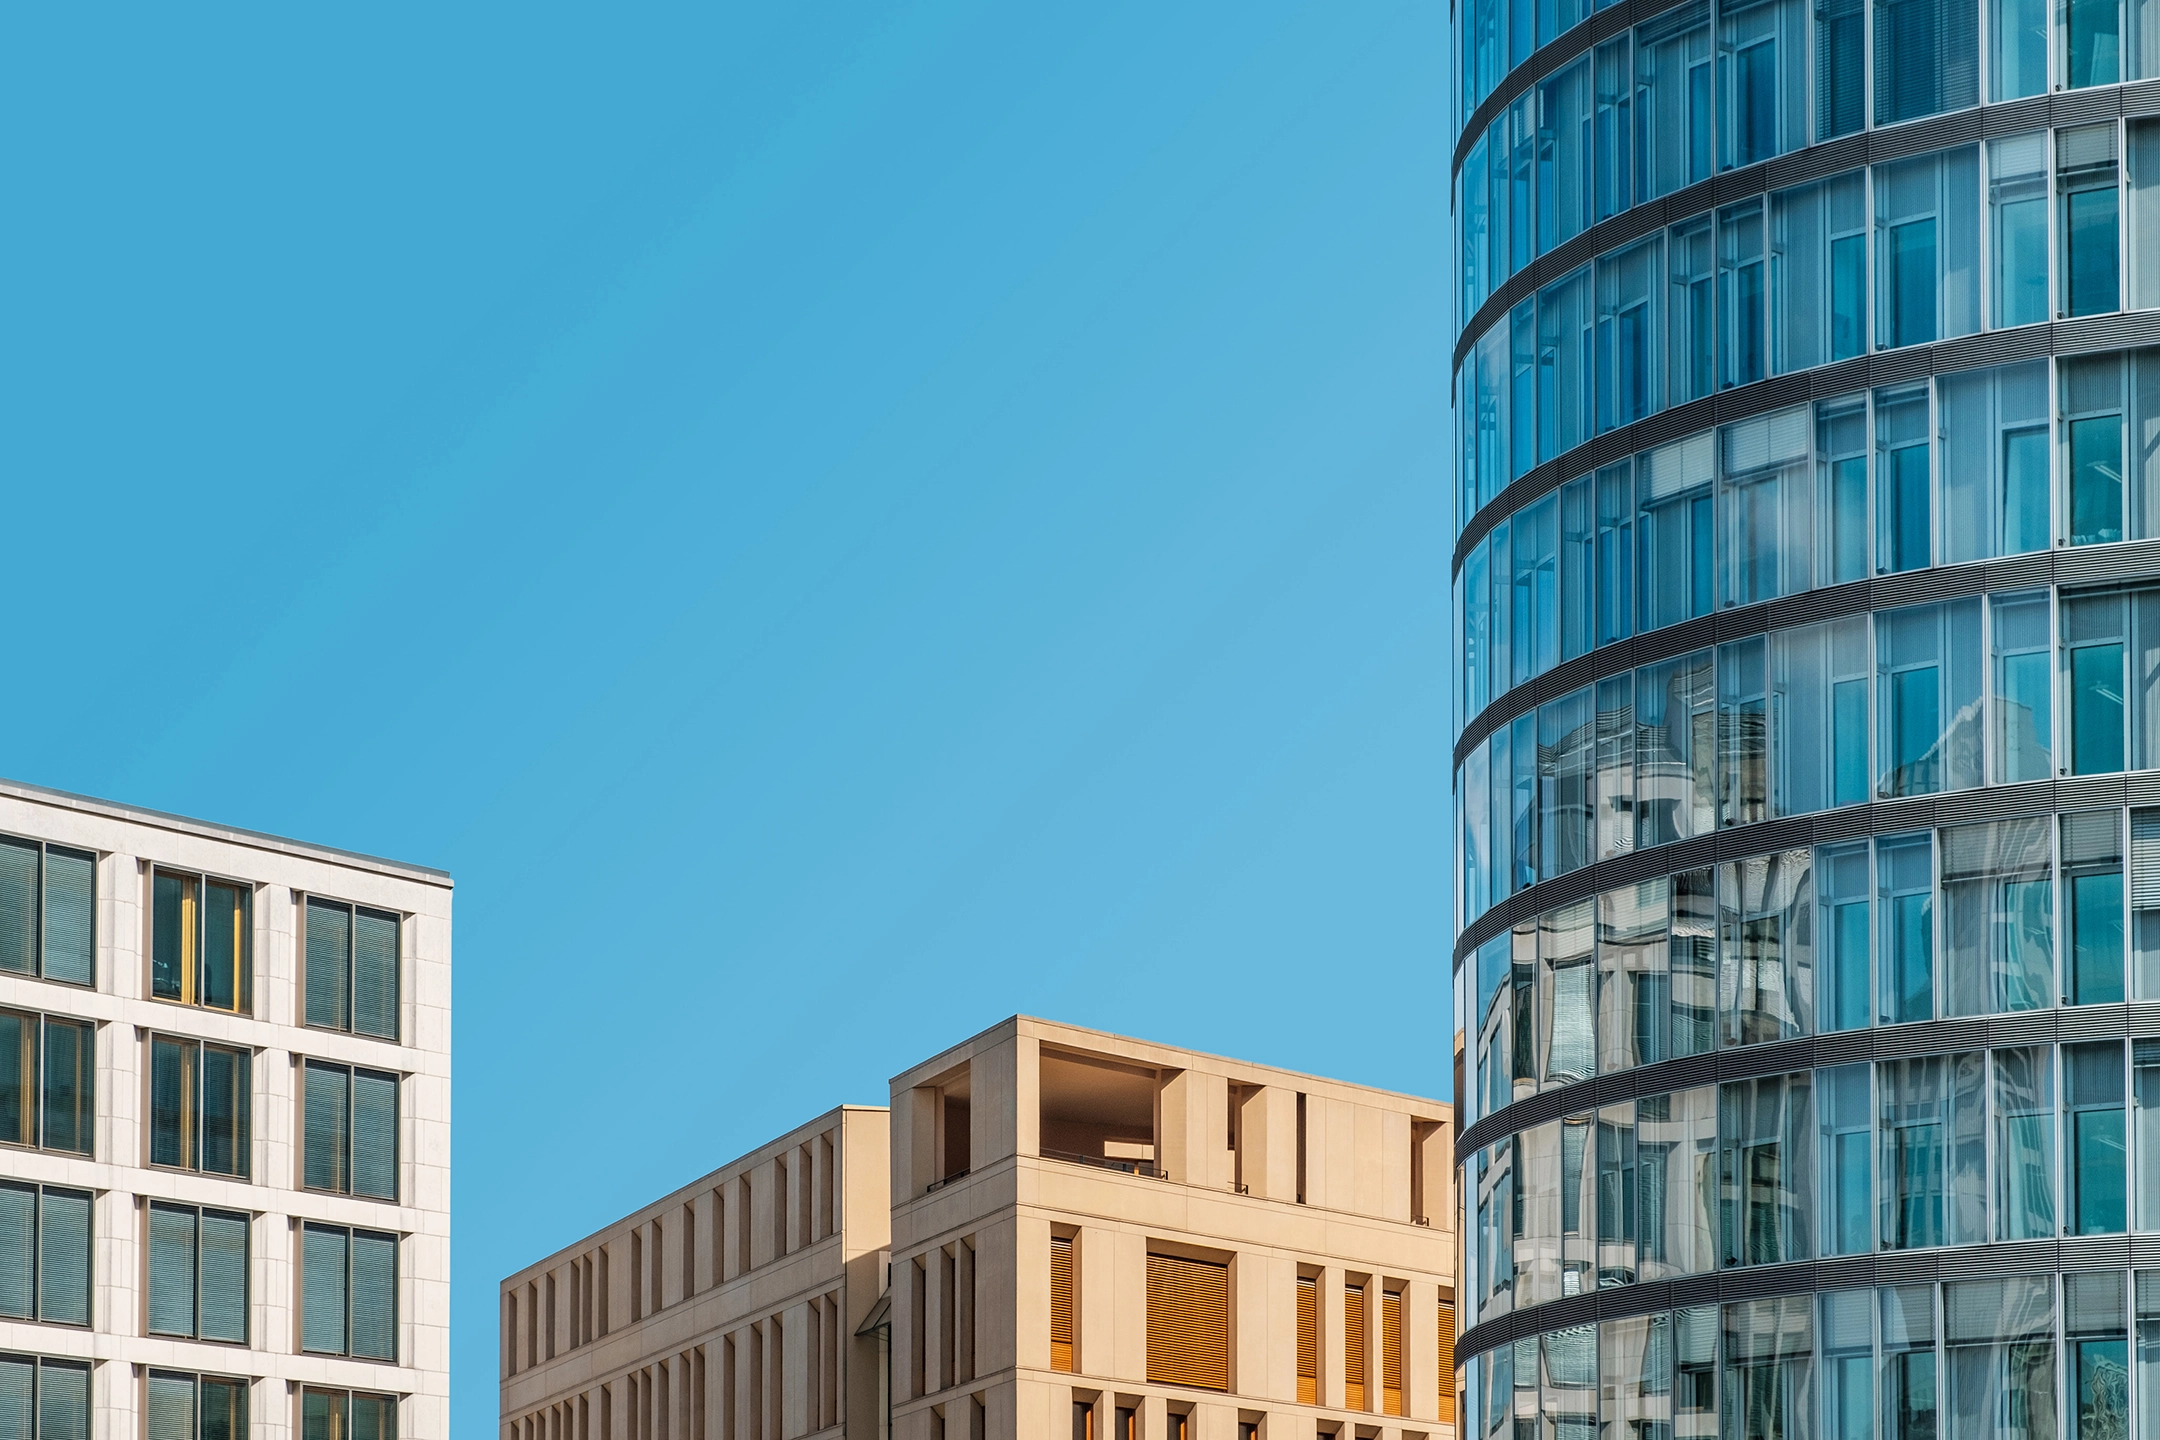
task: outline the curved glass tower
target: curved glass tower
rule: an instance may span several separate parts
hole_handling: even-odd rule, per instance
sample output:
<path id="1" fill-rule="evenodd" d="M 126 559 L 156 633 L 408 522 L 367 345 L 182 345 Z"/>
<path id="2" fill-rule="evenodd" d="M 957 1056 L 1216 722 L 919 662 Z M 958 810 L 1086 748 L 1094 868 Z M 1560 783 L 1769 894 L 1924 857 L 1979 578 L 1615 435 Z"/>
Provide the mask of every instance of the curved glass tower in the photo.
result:
<path id="1" fill-rule="evenodd" d="M 1451 161 L 1462 270 L 1453 362 L 1458 484 L 1451 574 L 1461 663 L 1455 751 L 1462 1431 L 1478 1440 L 1666 1440 L 1691 1435 L 1917 1440 L 2160 1438 L 2160 0 L 1497 0 L 1456 0 L 1460 126 Z"/>

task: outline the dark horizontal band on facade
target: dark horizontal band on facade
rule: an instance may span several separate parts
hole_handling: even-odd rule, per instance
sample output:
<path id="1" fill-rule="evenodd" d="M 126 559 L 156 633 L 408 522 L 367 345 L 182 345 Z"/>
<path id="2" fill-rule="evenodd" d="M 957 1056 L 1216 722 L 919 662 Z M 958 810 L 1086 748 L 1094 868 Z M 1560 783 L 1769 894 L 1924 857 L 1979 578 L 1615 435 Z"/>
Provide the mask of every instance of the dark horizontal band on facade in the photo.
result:
<path id="1" fill-rule="evenodd" d="M 1453 748 L 1453 766 L 1458 771 L 1478 745 L 1496 729 L 1548 702 L 1595 682 L 1721 643 L 1856 615 L 1998 591 L 2043 586 L 2097 585 L 2160 577 L 2160 539 L 2040 551 L 1986 561 L 1885 575 L 1717 612 L 1605 645 L 1569 660 L 1502 693 L 1466 723 Z"/>
<path id="2" fill-rule="evenodd" d="M 2143 310 L 2043 323 L 1880 352 L 1772 378 L 1693 400 L 1599 435 L 1527 470 L 1478 510 L 1458 537 L 1451 563 L 1451 582 L 1459 576 L 1469 554 L 1499 522 L 1565 483 L 1609 463 L 1712 428 L 1816 400 L 1842 397 L 1874 388 L 2027 360 L 2160 345 L 2160 310 Z"/>
<path id="3" fill-rule="evenodd" d="M 1506 1135 L 1613 1104 L 1721 1083 L 1856 1063 L 1965 1052 L 1988 1048 L 2160 1037 L 2160 1001 L 2137 1001 L 1950 1018 L 1844 1031 L 1673 1058 L 1582 1080 L 1513 1102 L 1461 1130 L 1454 1148 L 1457 1165 Z"/>
<path id="4" fill-rule="evenodd" d="M 1593 1323 L 1691 1307 L 1814 1292 L 1878 1286 L 1989 1279 L 2012 1275 L 2160 1266 L 2160 1234 L 2115 1234 L 1859 1255 L 1747 1268 L 1605 1288 L 1512 1311 L 1472 1326 L 1458 1338 L 1455 1355 L 1457 1364 L 1517 1339 Z"/>
<path id="5" fill-rule="evenodd" d="M 1850 805 L 1841 808 L 1729 828 L 1604 859 L 1552 879 L 1540 881 L 1496 904 L 1460 931 L 1453 950 L 1453 969 L 1457 974 L 1478 946 L 1518 924 L 1609 890 L 1705 866 L 1821 844 L 1946 826 L 2128 805 L 2160 805 L 2160 770 L 2039 780 Z"/>
<path id="6" fill-rule="evenodd" d="M 1500 282 L 1465 322 L 1453 347 L 1451 378 L 1459 373 L 1472 347 L 1500 317 L 1547 284 L 1645 235 L 1735 202 L 1875 164 L 2050 127 L 2095 123 L 2160 112 L 2160 79 L 2064 92 L 1967 108 L 1805 146 L 1769 160 L 1727 171 L 1635 206 L 1585 229 Z"/>

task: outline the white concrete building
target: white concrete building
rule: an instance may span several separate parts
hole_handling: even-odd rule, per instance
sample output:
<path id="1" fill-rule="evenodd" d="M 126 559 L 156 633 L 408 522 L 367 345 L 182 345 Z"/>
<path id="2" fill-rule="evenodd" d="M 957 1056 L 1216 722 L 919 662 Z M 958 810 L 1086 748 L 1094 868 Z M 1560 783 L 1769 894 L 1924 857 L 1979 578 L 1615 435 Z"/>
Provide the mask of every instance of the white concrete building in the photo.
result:
<path id="1" fill-rule="evenodd" d="M 0 781 L 0 1436 L 39 1440 L 433 1439 L 448 1435 L 450 879 L 443 872 Z"/>

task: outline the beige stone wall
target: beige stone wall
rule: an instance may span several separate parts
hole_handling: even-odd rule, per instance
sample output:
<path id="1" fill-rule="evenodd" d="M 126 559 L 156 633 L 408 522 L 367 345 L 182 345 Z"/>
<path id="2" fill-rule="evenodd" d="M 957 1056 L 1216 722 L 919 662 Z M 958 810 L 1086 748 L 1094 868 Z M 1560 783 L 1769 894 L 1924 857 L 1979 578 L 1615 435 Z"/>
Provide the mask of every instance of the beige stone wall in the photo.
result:
<path id="1" fill-rule="evenodd" d="M 843 1107 L 827 1113 L 503 1281 L 499 1293 L 502 1433 L 515 1440 L 784 1440 L 842 1431 L 874 1436 L 879 1412 L 875 1342 L 855 1335 L 881 1291 L 887 1238 L 887 1114 L 881 1108 Z"/>

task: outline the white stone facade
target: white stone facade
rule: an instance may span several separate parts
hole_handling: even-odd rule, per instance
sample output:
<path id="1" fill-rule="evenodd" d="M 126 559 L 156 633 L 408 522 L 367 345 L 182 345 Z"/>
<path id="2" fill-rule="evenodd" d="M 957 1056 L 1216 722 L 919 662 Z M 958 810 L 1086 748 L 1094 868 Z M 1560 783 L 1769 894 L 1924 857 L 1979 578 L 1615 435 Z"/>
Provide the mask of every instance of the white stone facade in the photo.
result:
<path id="1" fill-rule="evenodd" d="M 95 852 L 95 985 L 88 987 L 0 971 L 0 1008 L 89 1021 L 96 1025 L 96 1132 L 91 1156 L 0 1145 L 0 1177 L 94 1192 L 91 1325 L 79 1326 L 0 1319 L 0 1353 L 91 1361 L 91 1437 L 124 1440 L 147 1434 L 146 1393 L 152 1369 L 247 1380 L 250 1436 L 272 1440 L 301 1435 L 302 1392 L 308 1387 L 395 1397 L 396 1435 L 405 1440 L 435 1440 L 448 1435 L 451 880 L 439 872 L 0 781 L 0 834 Z M 247 1340 L 244 1345 L 152 1336 L 147 1309 L 148 1217 L 151 1200 L 179 1201 L 249 1214 Z M 251 1129 L 247 1180 L 149 1165 L 149 1042 L 153 1033 L 246 1048 L 250 1053 Z M 152 877 L 161 868 L 242 883 L 252 891 L 252 1001 L 234 1013 L 150 997 Z M 366 1199 L 302 1188 L 298 1092 L 303 1058 L 328 1060 L 398 1075 L 397 1200 Z M 300 1343 L 300 1226 L 310 1220 L 397 1234 L 396 1360 L 385 1362 L 303 1353 Z M 400 916 L 396 1040 L 302 1026 L 301 912 L 310 894 Z"/>

